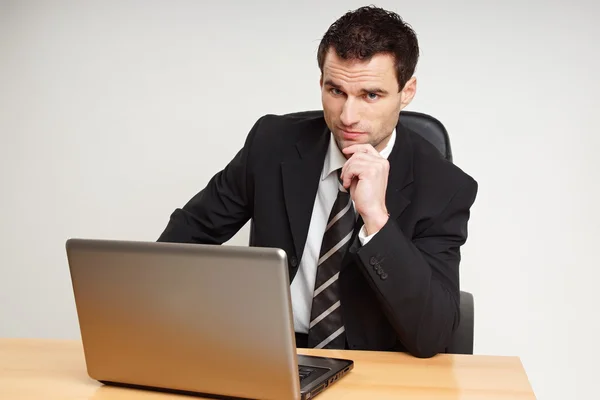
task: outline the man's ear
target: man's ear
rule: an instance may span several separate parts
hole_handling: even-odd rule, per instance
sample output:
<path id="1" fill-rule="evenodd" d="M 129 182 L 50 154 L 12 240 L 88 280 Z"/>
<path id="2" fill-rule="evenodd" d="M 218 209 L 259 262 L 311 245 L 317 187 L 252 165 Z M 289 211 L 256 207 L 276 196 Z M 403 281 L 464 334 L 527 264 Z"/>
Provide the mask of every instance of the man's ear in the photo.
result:
<path id="1" fill-rule="evenodd" d="M 411 103 L 416 94 L 417 86 L 417 80 L 414 75 L 405 85 L 401 92 L 401 109 L 403 109 Z"/>
<path id="2" fill-rule="evenodd" d="M 319 87 L 322 88 L 323 84 L 323 76 L 321 73 L 319 81 Z"/>

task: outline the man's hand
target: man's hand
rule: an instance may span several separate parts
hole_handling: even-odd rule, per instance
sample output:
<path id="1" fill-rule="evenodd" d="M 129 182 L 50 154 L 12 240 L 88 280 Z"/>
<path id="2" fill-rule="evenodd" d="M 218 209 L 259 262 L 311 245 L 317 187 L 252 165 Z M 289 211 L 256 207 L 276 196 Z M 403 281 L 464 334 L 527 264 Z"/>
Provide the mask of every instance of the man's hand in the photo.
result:
<path id="1" fill-rule="evenodd" d="M 344 187 L 350 190 L 350 194 L 355 204 L 356 211 L 360 214 L 363 220 L 367 235 L 377 232 L 387 223 L 389 217 L 385 203 L 386 190 L 389 172 L 389 162 L 384 158 L 369 144 L 358 144 L 342 149 L 345 155 L 351 155 L 342 168 L 341 177 Z"/>

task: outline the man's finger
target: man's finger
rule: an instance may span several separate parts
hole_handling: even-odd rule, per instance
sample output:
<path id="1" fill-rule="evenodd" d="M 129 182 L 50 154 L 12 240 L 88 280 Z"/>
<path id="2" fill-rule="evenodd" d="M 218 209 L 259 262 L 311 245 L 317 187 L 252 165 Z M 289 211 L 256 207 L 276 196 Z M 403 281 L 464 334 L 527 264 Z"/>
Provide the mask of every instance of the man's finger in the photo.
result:
<path id="1" fill-rule="evenodd" d="M 381 157 L 379 153 L 377 151 L 372 145 L 368 144 L 355 144 L 357 145 L 352 145 L 345 148 L 341 151 L 345 154 L 366 153 L 372 155 Z"/>
<path id="2" fill-rule="evenodd" d="M 348 166 L 357 163 L 364 164 L 364 167 L 368 167 L 377 164 L 385 163 L 387 161 L 382 157 L 376 157 L 370 154 L 362 153 L 355 153 L 345 162 L 341 172 L 344 173 Z"/>
<path id="3" fill-rule="evenodd" d="M 354 165 L 348 165 L 342 175 L 342 180 L 344 188 L 348 189 L 351 185 L 353 179 L 358 176 L 360 172 L 359 171 Z"/>
<path id="4" fill-rule="evenodd" d="M 341 174 L 340 176 L 342 180 L 344 188 L 348 188 L 351 183 L 353 178 L 358 176 L 364 171 L 372 165 L 372 161 L 353 159 L 346 162 L 342 168 Z"/>
<path id="5" fill-rule="evenodd" d="M 362 160 L 372 162 L 378 162 L 384 158 L 379 155 L 379 152 L 375 155 L 371 153 L 361 152 L 356 152 L 351 155 L 351 157 L 345 162 L 349 162 L 351 160 Z"/>

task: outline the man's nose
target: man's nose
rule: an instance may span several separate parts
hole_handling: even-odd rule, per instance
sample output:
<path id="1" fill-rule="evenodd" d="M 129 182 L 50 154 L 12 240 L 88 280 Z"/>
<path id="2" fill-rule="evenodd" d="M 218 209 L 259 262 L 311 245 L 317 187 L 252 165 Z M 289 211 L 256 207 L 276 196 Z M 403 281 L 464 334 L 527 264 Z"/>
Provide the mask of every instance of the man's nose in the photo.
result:
<path id="1" fill-rule="evenodd" d="M 359 122 L 360 118 L 357 105 L 353 99 L 348 99 L 345 103 L 340 116 L 340 120 L 345 127 L 351 127 Z"/>

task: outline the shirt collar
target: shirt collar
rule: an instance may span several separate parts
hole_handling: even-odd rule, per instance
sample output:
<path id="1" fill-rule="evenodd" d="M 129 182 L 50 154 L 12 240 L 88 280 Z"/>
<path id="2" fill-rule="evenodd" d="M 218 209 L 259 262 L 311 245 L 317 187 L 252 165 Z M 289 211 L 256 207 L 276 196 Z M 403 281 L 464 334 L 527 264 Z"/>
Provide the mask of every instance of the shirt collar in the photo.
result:
<path id="1" fill-rule="evenodd" d="M 347 160 L 344 155 L 338 147 L 334 137 L 332 133 L 330 133 L 329 147 L 325 159 L 321 179 L 323 180 L 336 170 L 341 169 Z M 386 146 L 386 147 L 379 152 L 381 156 L 387 159 L 392 151 L 396 138 L 396 129 L 394 129 Z"/>

